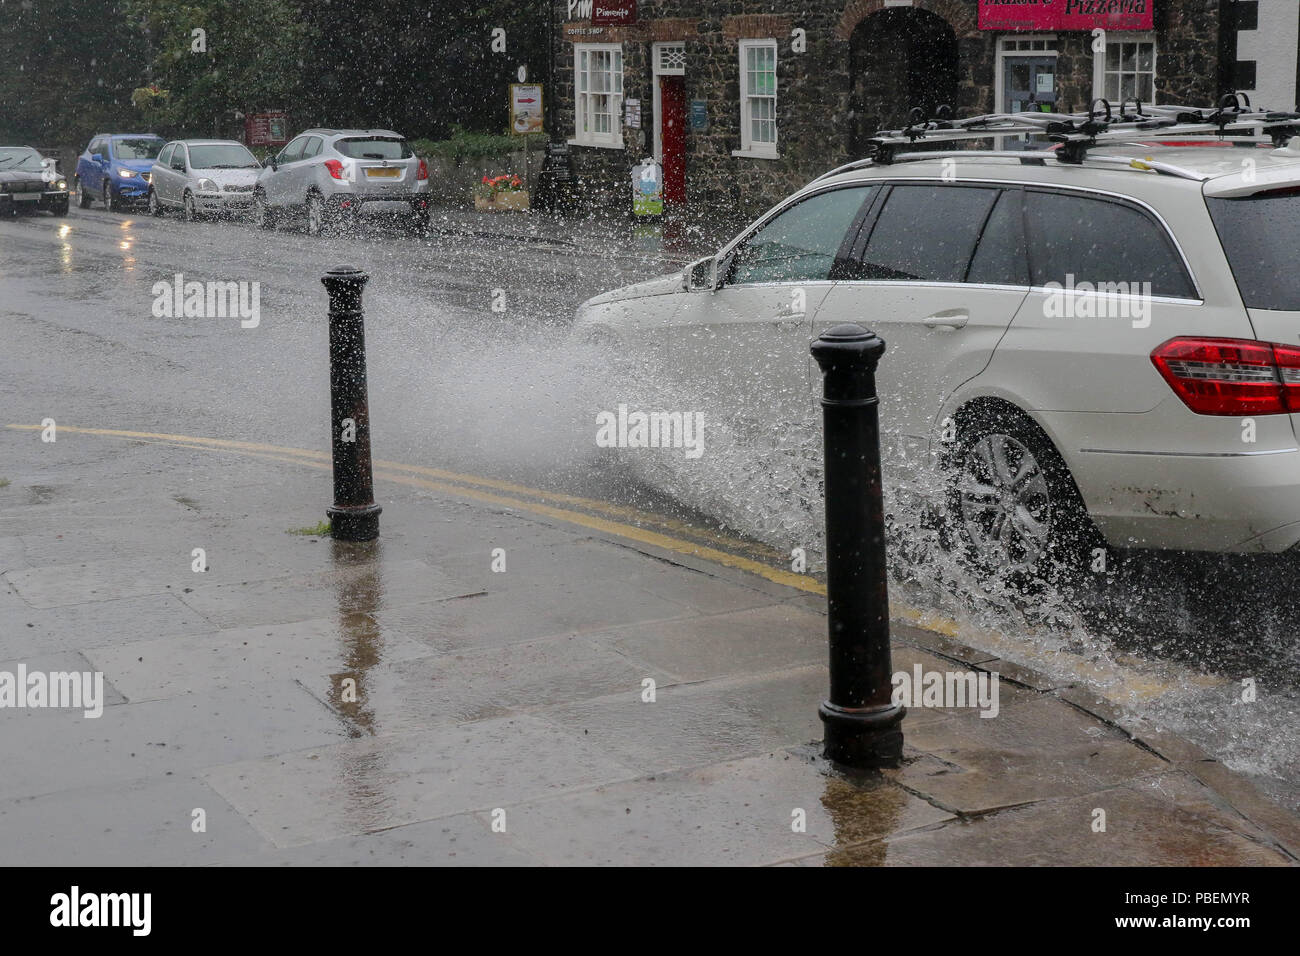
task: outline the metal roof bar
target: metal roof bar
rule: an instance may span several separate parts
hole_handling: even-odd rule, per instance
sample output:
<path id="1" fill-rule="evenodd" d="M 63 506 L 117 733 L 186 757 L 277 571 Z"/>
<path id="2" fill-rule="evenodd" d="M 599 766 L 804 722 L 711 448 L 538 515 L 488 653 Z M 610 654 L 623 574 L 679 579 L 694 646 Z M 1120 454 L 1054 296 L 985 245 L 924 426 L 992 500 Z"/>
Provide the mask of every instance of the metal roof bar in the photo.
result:
<path id="1" fill-rule="evenodd" d="M 1202 174 L 1156 160 L 1114 156 L 1088 157 L 1090 147 L 1118 142 L 1140 147 L 1144 140 L 1204 139 L 1207 135 L 1235 145 L 1270 142 L 1276 147 L 1282 147 L 1300 134 L 1300 112 L 1279 112 L 1252 108 L 1247 93 L 1226 94 L 1214 108 L 1145 104 L 1135 98 L 1125 99 L 1115 112 L 1107 100 L 1096 99 L 1086 113 L 992 113 L 955 120 L 949 106 L 939 106 L 934 117 L 926 118 L 918 107 L 910 111 L 908 127 L 879 131 L 870 140 L 872 156 L 842 165 L 812 180 L 816 181 L 868 166 L 943 157 L 964 158 L 1014 158 L 1026 164 L 1053 158 L 1058 162 L 1077 165 L 1087 160 L 1204 181 Z M 1017 151 L 981 150 L 901 152 L 902 147 L 977 140 L 1003 136 L 1044 136 L 1061 146 L 1053 151 Z"/>

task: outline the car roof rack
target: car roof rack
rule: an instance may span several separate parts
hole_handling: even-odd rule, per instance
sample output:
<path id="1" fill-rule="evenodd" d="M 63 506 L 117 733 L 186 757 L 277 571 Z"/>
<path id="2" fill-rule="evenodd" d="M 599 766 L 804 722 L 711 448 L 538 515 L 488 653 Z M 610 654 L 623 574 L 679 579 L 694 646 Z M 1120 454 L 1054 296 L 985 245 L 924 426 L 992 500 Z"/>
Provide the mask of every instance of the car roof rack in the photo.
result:
<path id="1" fill-rule="evenodd" d="M 1278 112 L 1252 108 L 1246 92 L 1226 94 L 1214 108 L 1143 104 L 1137 97 L 1123 100 L 1116 113 L 1107 99 L 1095 99 L 1086 113 L 1025 112 L 987 114 L 960 119 L 953 118 L 951 107 L 942 104 L 930 118 L 918 107 L 910 111 L 907 127 L 879 131 L 869 139 L 871 156 L 835 168 L 814 181 L 867 166 L 944 158 L 992 158 L 1015 159 L 1026 165 L 1044 165 L 1048 157 L 1059 163 L 1081 165 L 1085 160 L 1201 180 L 1206 176 L 1152 159 L 1087 155 L 1090 148 L 1107 143 L 1126 143 L 1155 138 L 1163 141 L 1202 140 L 1209 134 L 1233 144 L 1248 145 L 1270 142 L 1279 149 L 1300 132 L 1300 112 Z M 911 146 L 979 140 L 1002 135 L 1039 135 L 1061 145 L 1050 151 L 968 150 L 903 152 Z"/>

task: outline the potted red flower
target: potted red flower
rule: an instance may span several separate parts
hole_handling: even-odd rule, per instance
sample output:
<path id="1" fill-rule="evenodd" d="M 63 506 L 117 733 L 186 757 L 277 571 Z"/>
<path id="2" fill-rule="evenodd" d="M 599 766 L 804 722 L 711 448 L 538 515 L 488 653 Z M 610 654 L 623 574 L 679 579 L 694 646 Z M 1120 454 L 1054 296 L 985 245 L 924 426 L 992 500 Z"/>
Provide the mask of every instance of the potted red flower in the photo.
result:
<path id="1" fill-rule="evenodd" d="M 474 189 L 474 201 L 476 210 L 493 211 L 520 211 L 529 209 L 529 195 L 521 178 L 514 174 L 504 174 L 494 177 L 483 176 Z"/>

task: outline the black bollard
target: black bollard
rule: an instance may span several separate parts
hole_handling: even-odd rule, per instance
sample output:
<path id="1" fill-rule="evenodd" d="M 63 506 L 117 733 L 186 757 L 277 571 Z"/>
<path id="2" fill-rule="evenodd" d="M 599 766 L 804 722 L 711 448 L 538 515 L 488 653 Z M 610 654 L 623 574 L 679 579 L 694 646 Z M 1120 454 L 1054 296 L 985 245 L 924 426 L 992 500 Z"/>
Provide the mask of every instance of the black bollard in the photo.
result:
<path id="1" fill-rule="evenodd" d="M 823 400 L 830 696 L 818 709 L 825 726 L 824 754 L 830 760 L 849 767 L 894 767 L 901 761 L 903 741 L 901 722 L 907 709 L 892 703 L 892 674 L 878 412 L 875 371 L 886 344 L 873 333 L 855 324 L 844 324 L 824 332 L 810 348 L 823 373 Z"/>
<path id="2" fill-rule="evenodd" d="M 360 299 L 369 275 L 352 266 L 339 266 L 327 272 L 321 279 L 329 295 L 329 329 L 332 445 L 334 504 L 327 512 L 333 538 L 346 541 L 369 541 L 379 536 L 378 519 L 382 509 L 374 501 L 369 427 L 364 322 Z"/>

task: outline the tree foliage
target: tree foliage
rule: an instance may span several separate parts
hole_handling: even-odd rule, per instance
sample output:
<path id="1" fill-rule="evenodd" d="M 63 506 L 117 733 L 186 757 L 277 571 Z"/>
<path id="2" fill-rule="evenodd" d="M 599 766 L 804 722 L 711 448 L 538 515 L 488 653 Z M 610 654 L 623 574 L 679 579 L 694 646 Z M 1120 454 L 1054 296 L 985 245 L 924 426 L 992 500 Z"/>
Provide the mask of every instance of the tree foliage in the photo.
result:
<path id="1" fill-rule="evenodd" d="M 101 129 L 130 127 L 135 118 L 129 96 L 146 78 L 147 54 L 144 35 L 126 19 L 123 0 L 0 0 L 0 142 L 51 145 L 82 141 Z"/>
<path id="2" fill-rule="evenodd" d="M 167 98 L 154 106 L 171 135 L 211 135 L 233 126 L 236 114 L 285 107 L 301 97 L 306 53 L 314 39 L 314 28 L 304 20 L 296 0 L 125 0 L 126 7 L 147 38 L 152 54 L 152 79 L 169 92 Z"/>
<path id="3" fill-rule="evenodd" d="M 531 82 L 547 81 L 549 21 L 546 0 L 201 0 L 0 0 L 0 141 L 52 144 L 83 143 L 94 131 L 150 128 L 166 136 L 236 134 L 236 110 L 246 114 L 270 108 L 287 108 L 293 129 L 314 125 L 392 127 L 414 137 L 444 138 L 456 128 L 497 135 L 507 126 L 507 85 L 526 64 Z M 493 31 L 500 29 L 505 51 L 493 50 Z M 167 91 L 164 97 L 136 92 L 152 88 Z"/>

